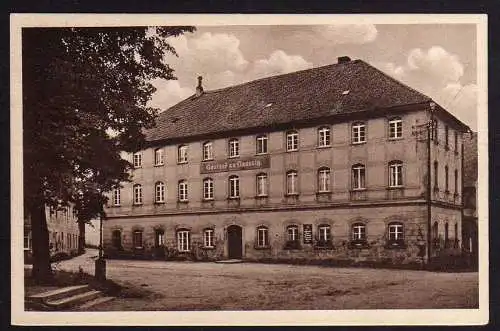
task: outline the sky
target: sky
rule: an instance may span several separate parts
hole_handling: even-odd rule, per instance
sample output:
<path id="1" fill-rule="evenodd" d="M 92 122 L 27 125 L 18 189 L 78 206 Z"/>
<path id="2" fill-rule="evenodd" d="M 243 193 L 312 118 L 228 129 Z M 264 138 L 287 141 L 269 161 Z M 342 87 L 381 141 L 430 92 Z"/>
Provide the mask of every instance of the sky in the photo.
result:
<path id="1" fill-rule="evenodd" d="M 157 89 L 150 102 L 151 106 L 166 109 L 193 94 L 197 84 L 197 76 L 202 76 L 204 90 L 213 90 L 265 77 L 337 63 L 338 56 L 348 56 L 352 59 L 361 59 L 417 90 L 427 95 L 473 129 L 477 131 L 477 79 L 476 26 L 472 24 L 400 24 L 326 25 L 315 25 L 214 26 L 199 26 L 196 31 L 168 40 L 180 56 L 167 55 L 164 60 L 174 69 L 177 80 L 155 80 L 153 83 Z"/>

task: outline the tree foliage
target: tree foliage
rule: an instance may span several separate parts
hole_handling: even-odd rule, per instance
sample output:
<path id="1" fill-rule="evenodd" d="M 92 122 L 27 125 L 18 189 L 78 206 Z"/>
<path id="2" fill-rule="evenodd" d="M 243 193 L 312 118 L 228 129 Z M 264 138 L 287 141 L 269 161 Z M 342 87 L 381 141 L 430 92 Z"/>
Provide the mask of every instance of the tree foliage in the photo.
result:
<path id="1" fill-rule="evenodd" d="M 164 60 L 166 52 L 176 54 L 168 39 L 194 31 L 194 27 L 160 27 L 156 28 L 136 27 L 114 28 L 24 28 L 22 32 L 23 48 L 23 95 L 24 193 L 25 205 L 30 215 L 33 229 L 33 249 L 35 265 L 39 260 L 42 271 L 34 265 L 34 275 L 46 273 L 49 249 L 40 246 L 49 244 L 43 208 L 50 206 L 56 207 L 69 202 L 75 202 L 80 219 L 89 219 L 101 211 L 105 199 L 104 192 L 109 191 L 121 182 L 130 180 L 128 172 L 131 165 L 120 157 L 120 152 L 137 150 L 144 144 L 142 129 L 153 126 L 158 109 L 148 107 L 148 102 L 155 89 L 151 82 L 155 78 L 174 79 L 173 70 Z"/>

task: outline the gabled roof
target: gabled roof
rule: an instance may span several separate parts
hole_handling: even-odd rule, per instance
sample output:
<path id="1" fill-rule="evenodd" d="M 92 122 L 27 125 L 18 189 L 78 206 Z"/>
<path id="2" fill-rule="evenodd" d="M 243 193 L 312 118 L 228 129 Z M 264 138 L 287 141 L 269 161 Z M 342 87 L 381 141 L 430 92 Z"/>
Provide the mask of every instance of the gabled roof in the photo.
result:
<path id="1" fill-rule="evenodd" d="M 256 127 L 264 127 L 331 116 L 422 103 L 431 101 L 430 98 L 390 77 L 374 67 L 361 60 L 355 60 L 261 79 L 226 88 L 205 92 L 199 96 L 193 95 L 158 115 L 156 127 L 145 131 L 147 141 L 167 140 L 183 137 L 206 135 L 218 132 L 231 131 Z"/>

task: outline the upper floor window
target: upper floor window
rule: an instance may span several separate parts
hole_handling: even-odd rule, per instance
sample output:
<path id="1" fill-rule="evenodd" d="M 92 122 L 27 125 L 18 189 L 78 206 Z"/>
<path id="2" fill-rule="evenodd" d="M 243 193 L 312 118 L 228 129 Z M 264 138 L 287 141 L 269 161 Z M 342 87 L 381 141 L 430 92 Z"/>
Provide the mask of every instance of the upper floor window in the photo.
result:
<path id="1" fill-rule="evenodd" d="M 449 128 L 446 124 L 445 129 L 445 147 L 448 148 L 449 148 Z"/>
<path id="2" fill-rule="evenodd" d="M 288 131 L 286 135 L 286 150 L 289 151 L 297 151 L 299 146 L 299 135 L 297 131 Z"/>
<path id="3" fill-rule="evenodd" d="M 298 173 L 295 171 L 288 171 L 286 175 L 287 191 L 286 191 L 288 195 L 294 194 L 298 194 Z"/>
<path id="4" fill-rule="evenodd" d="M 142 204 L 143 200 L 142 199 L 142 187 L 140 184 L 136 184 L 133 186 L 134 200 L 133 198 L 134 204 Z"/>
<path id="5" fill-rule="evenodd" d="M 361 223 L 356 223 L 352 225 L 352 240 L 357 241 L 366 241 L 366 228 L 365 224 Z"/>
<path id="6" fill-rule="evenodd" d="M 261 173 L 256 176 L 256 186 L 257 196 L 267 196 L 267 174 L 263 173 Z"/>
<path id="7" fill-rule="evenodd" d="M 432 122 L 432 139 L 434 140 L 435 144 L 438 144 L 439 137 L 438 136 L 438 127 L 439 125 L 437 120 L 435 119 L 433 119 Z"/>
<path id="8" fill-rule="evenodd" d="M 133 154 L 133 164 L 135 168 L 143 167 L 142 166 L 142 154 L 141 152 L 137 152 Z"/>
<path id="9" fill-rule="evenodd" d="M 318 171 L 318 191 L 321 192 L 329 192 L 330 190 L 330 169 L 325 167 L 326 168 L 320 168 Z"/>
<path id="10" fill-rule="evenodd" d="M 155 185 L 155 202 L 157 203 L 161 203 L 165 202 L 165 186 L 163 182 L 157 182 Z"/>
<path id="11" fill-rule="evenodd" d="M 455 152 L 458 152 L 459 146 L 458 138 L 458 134 L 456 130 L 454 133 L 454 142 Z"/>
<path id="12" fill-rule="evenodd" d="M 256 154 L 264 154 L 268 153 L 268 137 L 265 135 L 261 135 L 256 137 Z"/>
<path id="13" fill-rule="evenodd" d="M 393 222 L 388 224 L 388 235 L 389 241 L 400 241 L 404 239 L 403 234 L 404 236 L 403 228 L 403 224 L 398 222 Z"/>
<path id="14" fill-rule="evenodd" d="M 180 145 L 178 148 L 178 163 L 184 163 L 188 162 L 188 146 L 186 145 Z"/>
<path id="15" fill-rule="evenodd" d="M 447 221 L 445 224 L 445 229 L 444 238 L 446 245 L 449 240 L 449 225 Z"/>
<path id="16" fill-rule="evenodd" d="M 330 127 L 322 127 L 318 129 L 318 146 L 321 147 L 326 147 L 331 145 Z"/>
<path id="17" fill-rule="evenodd" d="M 365 123 L 361 122 L 355 122 L 352 126 L 352 143 L 355 144 L 362 143 L 366 142 L 366 128 Z"/>
<path id="18" fill-rule="evenodd" d="M 458 193 L 458 171 L 459 170 L 455 169 L 454 174 L 454 192 L 457 193 Z"/>
<path id="19" fill-rule="evenodd" d="M 403 186 L 403 175 L 402 177 L 403 163 L 400 161 L 391 161 L 389 164 L 389 187 L 399 187 Z"/>
<path id="20" fill-rule="evenodd" d="M 449 169 L 447 165 L 445 167 L 445 191 L 448 192 L 449 190 Z"/>
<path id="21" fill-rule="evenodd" d="M 202 153 L 203 160 L 209 160 L 213 159 L 213 147 L 212 142 L 205 142 L 204 144 L 203 142 Z"/>
<path id="22" fill-rule="evenodd" d="M 212 229 L 205 229 L 203 233 L 203 237 L 204 247 L 209 248 L 213 248 L 215 245 L 214 234 L 214 230 Z"/>
<path id="23" fill-rule="evenodd" d="M 238 157 L 239 155 L 239 140 L 235 138 L 229 140 L 229 157 Z"/>
<path id="24" fill-rule="evenodd" d="M 261 248 L 269 246 L 269 235 L 268 228 L 264 226 L 261 226 L 257 228 L 257 247 L 259 247 Z"/>
<path id="25" fill-rule="evenodd" d="M 142 239 L 143 232 L 139 230 L 135 230 L 133 233 L 133 247 L 137 249 L 139 249 L 143 248 L 143 237 Z"/>
<path id="26" fill-rule="evenodd" d="M 187 201 L 188 199 L 188 185 L 187 181 L 183 180 L 180 180 L 178 184 L 178 197 L 179 201 Z"/>
<path id="27" fill-rule="evenodd" d="M 163 148 L 158 148 L 154 150 L 154 161 L 156 166 L 163 165 L 164 163 L 164 152 Z"/>
<path id="28" fill-rule="evenodd" d="M 436 161 L 434 161 L 434 187 L 435 189 L 438 188 L 438 162 Z"/>
<path id="29" fill-rule="evenodd" d="M 352 188 L 355 189 L 364 189 L 365 187 L 365 166 L 362 164 L 357 164 L 353 166 L 352 167 Z"/>
<path id="30" fill-rule="evenodd" d="M 395 139 L 402 138 L 402 119 L 398 117 L 399 118 L 393 118 L 390 120 L 389 121 L 389 138 L 391 139 Z"/>
<path id="31" fill-rule="evenodd" d="M 433 239 L 438 239 L 439 237 L 439 233 L 438 222 L 435 221 L 433 224 L 432 229 L 432 235 Z"/>
<path id="32" fill-rule="evenodd" d="M 203 199 L 208 200 L 210 200 L 214 198 L 214 183 L 212 178 L 205 178 L 203 181 Z"/>
<path id="33" fill-rule="evenodd" d="M 113 189 L 113 205 L 115 206 L 119 206 L 121 203 L 121 191 L 119 187 Z"/>
<path id="34" fill-rule="evenodd" d="M 239 177 L 235 175 L 233 175 L 229 177 L 229 198 L 238 198 L 239 196 Z"/>
<path id="35" fill-rule="evenodd" d="M 177 248 L 179 252 L 186 252 L 190 251 L 190 231 L 188 230 L 178 230 L 177 233 Z"/>

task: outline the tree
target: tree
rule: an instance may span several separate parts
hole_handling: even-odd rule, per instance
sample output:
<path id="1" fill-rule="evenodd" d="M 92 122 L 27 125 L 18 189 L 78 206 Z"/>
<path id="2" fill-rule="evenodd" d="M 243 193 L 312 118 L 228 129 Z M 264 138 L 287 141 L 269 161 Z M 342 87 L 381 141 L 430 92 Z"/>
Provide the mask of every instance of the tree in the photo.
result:
<path id="1" fill-rule="evenodd" d="M 139 149 L 144 143 L 143 129 L 153 126 L 158 109 L 146 106 L 155 89 L 151 82 L 154 78 L 174 79 L 173 69 L 164 62 L 165 53 L 171 53 L 177 55 L 174 48 L 168 43 L 168 39 L 195 30 L 192 26 L 150 28 L 142 27 L 104 28 L 24 28 L 22 32 L 23 72 L 23 112 L 24 204 L 32 225 L 33 255 L 33 277 L 41 281 L 51 277 L 48 236 L 45 207 L 55 207 L 76 202 L 79 218 L 84 219 L 101 211 L 105 198 L 104 194 L 123 181 L 130 180 L 128 171 L 132 165 L 120 157 L 120 151 L 130 152 Z"/>

